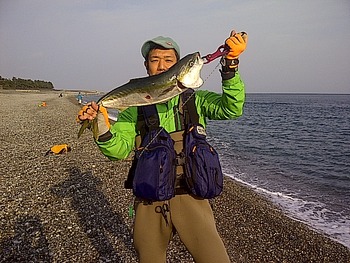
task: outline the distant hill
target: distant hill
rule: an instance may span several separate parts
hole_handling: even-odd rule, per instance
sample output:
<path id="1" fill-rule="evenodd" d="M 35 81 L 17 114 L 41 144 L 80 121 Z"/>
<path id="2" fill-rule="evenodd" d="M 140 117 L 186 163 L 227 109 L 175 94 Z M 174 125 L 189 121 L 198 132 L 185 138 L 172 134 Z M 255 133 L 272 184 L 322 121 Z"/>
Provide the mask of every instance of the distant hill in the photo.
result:
<path id="1" fill-rule="evenodd" d="M 54 87 L 52 83 L 47 81 L 39 80 L 23 79 L 14 77 L 11 79 L 7 79 L 0 76 L 0 89 L 11 90 L 19 89 L 24 90 L 43 90 L 41 89 L 50 90 L 54 90 Z"/>

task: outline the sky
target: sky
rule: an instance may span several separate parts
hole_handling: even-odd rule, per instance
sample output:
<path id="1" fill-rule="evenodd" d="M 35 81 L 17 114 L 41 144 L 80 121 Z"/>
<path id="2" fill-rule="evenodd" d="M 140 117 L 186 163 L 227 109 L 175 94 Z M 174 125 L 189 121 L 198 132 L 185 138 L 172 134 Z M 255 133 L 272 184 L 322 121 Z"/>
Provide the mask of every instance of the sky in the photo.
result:
<path id="1" fill-rule="evenodd" d="M 145 41 L 160 35 L 172 37 L 181 47 L 181 56 L 198 51 L 203 55 L 214 52 L 225 40 L 232 30 L 248 32 L 248 43 L 246 51 L 241 55 L 239 70 L 248 93 L 272 92 L 287 93 L 331 93 L 350 94 L 350 0 L 344 0 L 220 0 L 185 0 L 169 1 L 151 0 L 147 1 L 127 0 L 0 0 L 0 75 L 4 78 L 18 78 L 51 81 L 56 89 L 108 91 L 127 82 L 131 79 L 146 76 L 140 49 Z M 201 89 L 221 92 L 221 81 L 218 64 L 218 59 L 203 67 L 201 75 L 205 82 Z"/>

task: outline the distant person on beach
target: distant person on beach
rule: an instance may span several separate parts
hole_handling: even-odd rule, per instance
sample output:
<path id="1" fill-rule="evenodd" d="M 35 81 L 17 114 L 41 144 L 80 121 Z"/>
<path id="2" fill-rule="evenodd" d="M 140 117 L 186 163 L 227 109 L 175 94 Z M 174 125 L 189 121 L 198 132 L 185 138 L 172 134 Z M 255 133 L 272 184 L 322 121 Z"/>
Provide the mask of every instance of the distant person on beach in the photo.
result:
<path id="1" fill-rule="evenodd" d="M 81 93 L 79 92 L 77 96 L 78 103 L 81 104 L 82 104 L 82 99 L 83 97 Z"/>
<path id="2" fill-rule="evenodd" d="M 170 181 L 166 184 L 174 188 L 174 195 L 170 199 L 158 201 L 136 196 L 134 204 L 135 216 L 133 236 L 134 236 L 134 245 L 141 263 L 166 263 L 166 253 L 168 245 L 173 235 L 177 233 L 182 241 L 197 263 L 230 262 L 228 255 L 221 238 L 218 233 L 212 209 L 208 199 L 194 194 L 188 182 L 185 178 L 187 171 L 186 161 L 188 156 L 184 157 L 186 144 L 182 141 L 189 136 L 185 132 L 185 120 L 188 115 L 180 112 L 178 117 L 174 119 L 174 109 L 179 108 L 180 102 L 183 98 L 182 94 L 154 106 L 159 123 L 158 127 L 162 127 L 168 135 L 181 134 L 180 139 L 171 138 L 175 141 L 176 163 L 172 166 L 176 174 L 174 181 Z M 239 56 L 246 49 L 248 34 L 232 31 L 230 37 L 224 41 L 229 51 L 221 60 L 222 94 L 203 90 L 199 90 L 195 92 L 194 110 L 199 118 L 198 134 L 205 135 L 206 119 L 217 120 L 235 119 L 242 115 L 245 98 L 244 84 L 238 71 Z M 98 138 L 96 142 L 103 154 L 112 160 L 119 160 L 126 159 L 132 151 L 140 148 L 140 141 L 144 141 L 149 131 L 143 122 L 150 122 L 142 115 L 143 107 L 131 107 L 120 113 L 116 122 L 112 126 L 109 122 L 106 109 L 92 101 L 82 108 L 78 114 L 78 121 L 91 120 L 97 117 L 98 129 Z M 149 76 L 160 74 L 176 64 L 180 57 L 180 49 L 177 43 L 171 38 L 159 36 L 144 43 L 140 51 L 145 59 L 144 64 Z M 135 171 L 141 171 L 140 176 L 150 183 L 155 174 L 149 172 L 149 167 L 158 166 L 153 163 L 153 159 L 149 158 L 145 160 L 147 167 L 138 167 L 138 162 L 134 160 L 126 185 L 134 189 L 139 186 L 135 175 Z M 186 117 L 181 119 L 181 114 Z"/>

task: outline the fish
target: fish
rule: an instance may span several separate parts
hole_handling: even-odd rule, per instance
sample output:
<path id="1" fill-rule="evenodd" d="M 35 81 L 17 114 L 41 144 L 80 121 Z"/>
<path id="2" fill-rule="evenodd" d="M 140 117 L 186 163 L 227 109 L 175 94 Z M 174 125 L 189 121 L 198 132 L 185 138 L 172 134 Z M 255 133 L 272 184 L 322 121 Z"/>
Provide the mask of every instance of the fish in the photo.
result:
<path id="1" fill-rule="evenodd" d="M 199 52 L 186 55 L 168 70 L 162 73 L 156 75 L 140 78 L 132 79 L 127 83 L 114 89 L 103 96 L 97 101 L 97 104 L 107 108 L 117 109 L 119 112 L 133 106 L 143 106 L 165 102 L 189 89 L 196 89 L 202 86 L 203 81 L 200 75 L 204 62 L 204 61 Z M 82 125 L 78 133 L 78 138 L 81 136 L 86 128 L 90 128 L 93 132 L 95 138 L 96 140 L 97 128 L 97 122 L 95 118 L 93 121 L 86 120 L 82 122 Z"/>

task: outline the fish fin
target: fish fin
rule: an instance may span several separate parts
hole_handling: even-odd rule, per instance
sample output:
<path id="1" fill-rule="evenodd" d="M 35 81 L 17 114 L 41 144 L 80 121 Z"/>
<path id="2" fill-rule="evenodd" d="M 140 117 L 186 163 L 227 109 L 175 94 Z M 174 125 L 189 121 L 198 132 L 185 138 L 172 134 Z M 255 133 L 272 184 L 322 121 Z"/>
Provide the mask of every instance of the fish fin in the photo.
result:
<path id="1" fill-rule="evenodd" d="M 161 92 L 158 96 L 160 97 L 167 94 L 169 92 L 173 90 L 173 89 L 179 87 L 176 85 L 172 85 L 170 86 L 166 89 Z"/>
<path id="2" fill-rule="evenodd" d="M 130 107 L 117 106 L 119 107 L 115 108 L 118 110 L 118 114 L 123 111 L 127 109 L 128 108 Z"/>
<path id="3" fill-rule="evenodd" d="M 106 108 L 107 110 L 107 114 L 109 109 L 117 110 L 118 112 L 118 113 L 123 111 L 128 108 L 130 107 L 128 106 L 129 107 L 121 106 L 111 107 L 104 104 L 103 100 L 102 102 L 101 102 L 98 104 Z"/>

